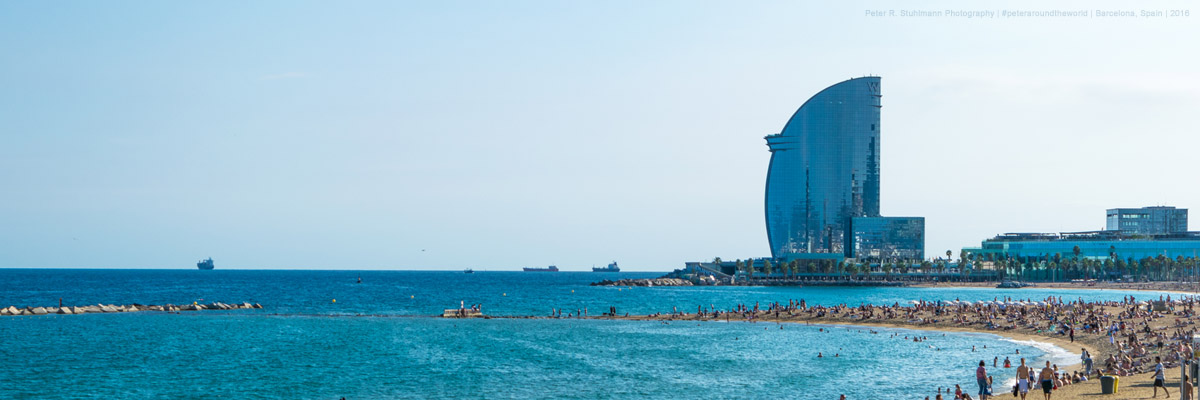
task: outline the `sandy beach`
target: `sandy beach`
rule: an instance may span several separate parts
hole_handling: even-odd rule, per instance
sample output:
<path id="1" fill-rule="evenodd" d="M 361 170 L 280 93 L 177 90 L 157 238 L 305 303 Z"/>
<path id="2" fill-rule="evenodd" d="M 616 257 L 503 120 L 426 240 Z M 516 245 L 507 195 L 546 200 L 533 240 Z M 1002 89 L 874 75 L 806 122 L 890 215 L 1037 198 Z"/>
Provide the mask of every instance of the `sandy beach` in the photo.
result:
<path id="1" fill-rule="evenodd" d="M 1092 303 L 1056 303 L 1057 299 L 1041 305 L 998 307 L 994 305 L 896 305 L 892 307 L 865 306 L 859 307 L 803 307 L 799 301 L 770 305 L 746 305 L 745 309 L 714 314 L 710 312 L 597 317 L 615 319 L 679 321 L 751 321 L 759 323 L 787 323 L 899 328 L 946 332 L 968 332 L 992 334 L 1018 341 L 1033 341 L 1056 345 L 1074 354 L 1074 362 L 1058 364 L 1060 371 L 1070 373 L 1085 370 L 1078 357 L 1084 348 L 1092 355 L 1094 369 L 1106 368 L 1110 355 L 1116 360 L 1112 371 L 1120 375 L 1118 394 L 1103 395 L 1096 373 L 1089 376 L 1089 380 L 1062 386 L 1053 391 L 1052 399 L 1152 399 L 1154 356 L 1164 358 L 1166 385 L 1173 398 L 1179 398 L 1180 372 L 1178 357 L 1185 353 L 1177 350 L 1196 329 L 1195 303 L 1177 303 L 1167 310 L 1152 311 L 1138 299 L 1137 303 L 1124 304 L 1120 302 Z M 1012 398 L 1011 381 L 1015 376 L 1016 358 L 1011 358 L 1015 368 L 992 368 L 988 362 L 988 370 L 995 380 L 994 390 L 998 398 Z M 896 398 L 913 399 L 934 398 L 938 388 L 932 387 L 925 393 L 902 393 Z M 965 392 L 975 393 L 976 382 L 960 382 Z M 1041 390 L 1031 390 L 1027 399 L 1043 399 Z M 1165 290 L 1164 285 L 1150 285 L 1146 290 Z M 1075 327 L 1073 341 L 1064 325 Z M 974 360 L 964 360 L 964 368 L 968 368 Z M 1115 332 L 1111 345 L 1108 331 Z M 1166 398 L 1161 388 L 1158 397 Z M 1158 341 L 1163 341 L 1163 347 L 1157 348 Z"/>
<path id="2" fill-rule="evenodd" d="M 1114 282 L 1034 282 L 1032 288 L 1061 289 L 1113 290 L 1129 290 L 1163 292 L 1171 292 L 1185 294 L 1200 294 L 1200 284 L 1193 282 L 1132 282 L 1128 283 Z M 997 282 L 925 282 L 908 285 L 911 287 L 962 287 L 985 288 L 996 288 Z"/>

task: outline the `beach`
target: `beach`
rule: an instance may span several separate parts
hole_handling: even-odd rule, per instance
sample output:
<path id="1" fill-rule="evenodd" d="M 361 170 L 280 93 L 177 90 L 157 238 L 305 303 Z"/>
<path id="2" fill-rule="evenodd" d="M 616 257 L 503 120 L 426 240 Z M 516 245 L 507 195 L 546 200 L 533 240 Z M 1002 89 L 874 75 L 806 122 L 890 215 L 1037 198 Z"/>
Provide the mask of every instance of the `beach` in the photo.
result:
<path id="1" fill-rule="evenodd" d="M 1037 301 L 1003 301 L 952 304 L 918 302 L 913 305 L 808 307 L 801 299 L 767 305 L 740 305 L 732 312 L 710 312 L 657 314 L 633 316 L 607 316 L 602 318 L 639 320 L 688 321 L 740 321 L 763 324 L 813 324 L 914 329 L 936 332 L 968 332 L 998 335 L 1013 341 L 1049 344 L 1070 352 L 1075 356 L 1067 361 L 1056 363 L 1056 367 L 1067 376 L 1082 374 L 1085 368 L 1079 356 L 1084 349 L 1091 354 L 1094 369 L 1110 368 L 1108 373 L 1119 375 L 1119 392 L 1110 398 L 1150 398 L 1154 391 L 1154 357 L 1163 357 L 1166 387 L 1177 399 L 1180 382 L 1180 360 L 1191 356 L 1190 339 L 1197 326 L 1196 303 L 1175 298 L 1157 308 L 1139 299 L 1117 302 L 1088 302 L 1050 298 Z M 1069 378 L 1053 391 L 1053 399 L 1075 399 L 1094 398 L 1102 392 L 1097 373 L 1092 373 L 1085 382 Z M 984 360 L 989 373 L 995 381 L 994 394 L 1006 397 L 1011 396 L 1019 355 L 1011 355 L 1012 368 L 993 368 L 993 360 Z M 902 398 L 919 398 L 923 395 L 936 396 L 941 386 L 924 393 L 903 393 Z M 974 393 L 977 387 L 975 382 L 961 382 L 964 392 Z M 1041 391 L 1028 394 L 1041 400 Z M 1037 371 L 1044 365 L 1030 365 Z"/>
<path id="2" fill-rule="evenodd" d="M 1200 283 L 1194 282 L 1159 282 L 1034 282 L 1031 287 L 1046 289 L 1072 289 L 1095 290 L 1129 290 L 1138 291 L 1171 292 L 1185 294 L 1195 294 L 1200 293 Z M 908 285 L 912 287 L 936 287 L 945 288 L 949 287 L 972 288 L 996 288 L 997 282 L 924 282 Z"/>

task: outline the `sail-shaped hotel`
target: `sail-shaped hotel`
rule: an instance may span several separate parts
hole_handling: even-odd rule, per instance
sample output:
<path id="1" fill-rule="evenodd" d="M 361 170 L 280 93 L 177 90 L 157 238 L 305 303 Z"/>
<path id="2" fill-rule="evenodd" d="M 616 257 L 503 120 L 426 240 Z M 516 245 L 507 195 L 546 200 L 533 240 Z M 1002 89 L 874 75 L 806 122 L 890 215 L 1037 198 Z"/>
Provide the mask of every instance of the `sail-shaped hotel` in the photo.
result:
<path id="1" fill-rule="evenodd" d="M 870 76 L 840 82 L 821 91 L 806 101 L 790 118 L 780 133 L 764 137 L 772 154 L 766 182 L 765 213 L 767 231 L 773 258 L 779 260 L 852 258 L 881 261 L 920 260 L 924 258 L 924 219 L 920 217 L 880 217 L 881 78 Z"/>

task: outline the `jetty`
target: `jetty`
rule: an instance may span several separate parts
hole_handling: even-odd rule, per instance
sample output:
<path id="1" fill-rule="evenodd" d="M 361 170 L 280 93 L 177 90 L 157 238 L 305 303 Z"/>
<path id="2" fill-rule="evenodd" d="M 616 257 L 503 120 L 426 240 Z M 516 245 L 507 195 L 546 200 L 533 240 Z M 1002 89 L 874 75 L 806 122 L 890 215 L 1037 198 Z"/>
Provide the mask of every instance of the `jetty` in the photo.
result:
<path id="1" fill-rule="evenodd" d="M 631 287 L 635 286 L 640 287 L 669 286 L 692 286 L 696 285 L 692 281 L 684 279 L 662 277 L 664 278 L 646 279 L 636 279 L 604 280 L 597 282 L 591 283 L 590 286 L 624 286 Z"/>
<path id="2" fill-rule="evenodd" d="M 207 304 L 200 304 L 196 303 L 180 305 L 169 304 L 165 305 L 144 305 L 140 304 L 118 305 L 111 305 L 101 304 L 82 306 L 45 307 L 29 307 L 19 308 L 12 306 L 0 309 L 0 316 L 49 315 L 68 315 L 92 313 L 112 313 L 152 311 L 165 312 L 199 311 L 208 310 L 262 309 L 262 305 L 255 303 L 236 303 L 230 304 L 218 302 Z"/>
<path id="3" fill-rule="evenodd" d="M 445 318 L 485 318 L 481 310 L 473 308 L 456 308 L 454 309 L 445 309 L 440 317 Z"/>

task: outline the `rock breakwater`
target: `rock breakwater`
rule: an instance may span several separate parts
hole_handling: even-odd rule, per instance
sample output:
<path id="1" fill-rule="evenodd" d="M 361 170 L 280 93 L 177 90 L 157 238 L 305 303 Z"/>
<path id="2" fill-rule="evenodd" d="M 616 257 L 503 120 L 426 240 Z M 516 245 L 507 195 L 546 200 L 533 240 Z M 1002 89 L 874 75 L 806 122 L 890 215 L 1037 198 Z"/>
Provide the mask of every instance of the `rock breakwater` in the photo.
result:
<path id="1" fill-rule="evenodd" d="M 12 306 L 0 309 L 0 316 L 44 315 L 53 314 L 65 315 L 70 314 L 134 312 L 147 311 L 172 312 L 189 311 L 214 310 L 255 309 L 263 308 L 260 304 L 242 303 L 229 304 L 218 302 L 207 304 L 195 304 L 175 305 L 171 304 L 163 305 L 143 305 L 139 304 L 121 305 L 110 305 L 102 304 L 82 306 L 47 307 L 29 307 L 19 308 Z"/>
<path id="2" fill-rule="evenodd" d="M 642 287 L 665 286 L 694 286 L 693 282 L 684 279 L 674 278 L 658 278 L 654 279 L 622 279 L 614 281 L 612 280 L 603 280 L 599 282 L 590 283 L 591 286 L 635 286 Z"/>

